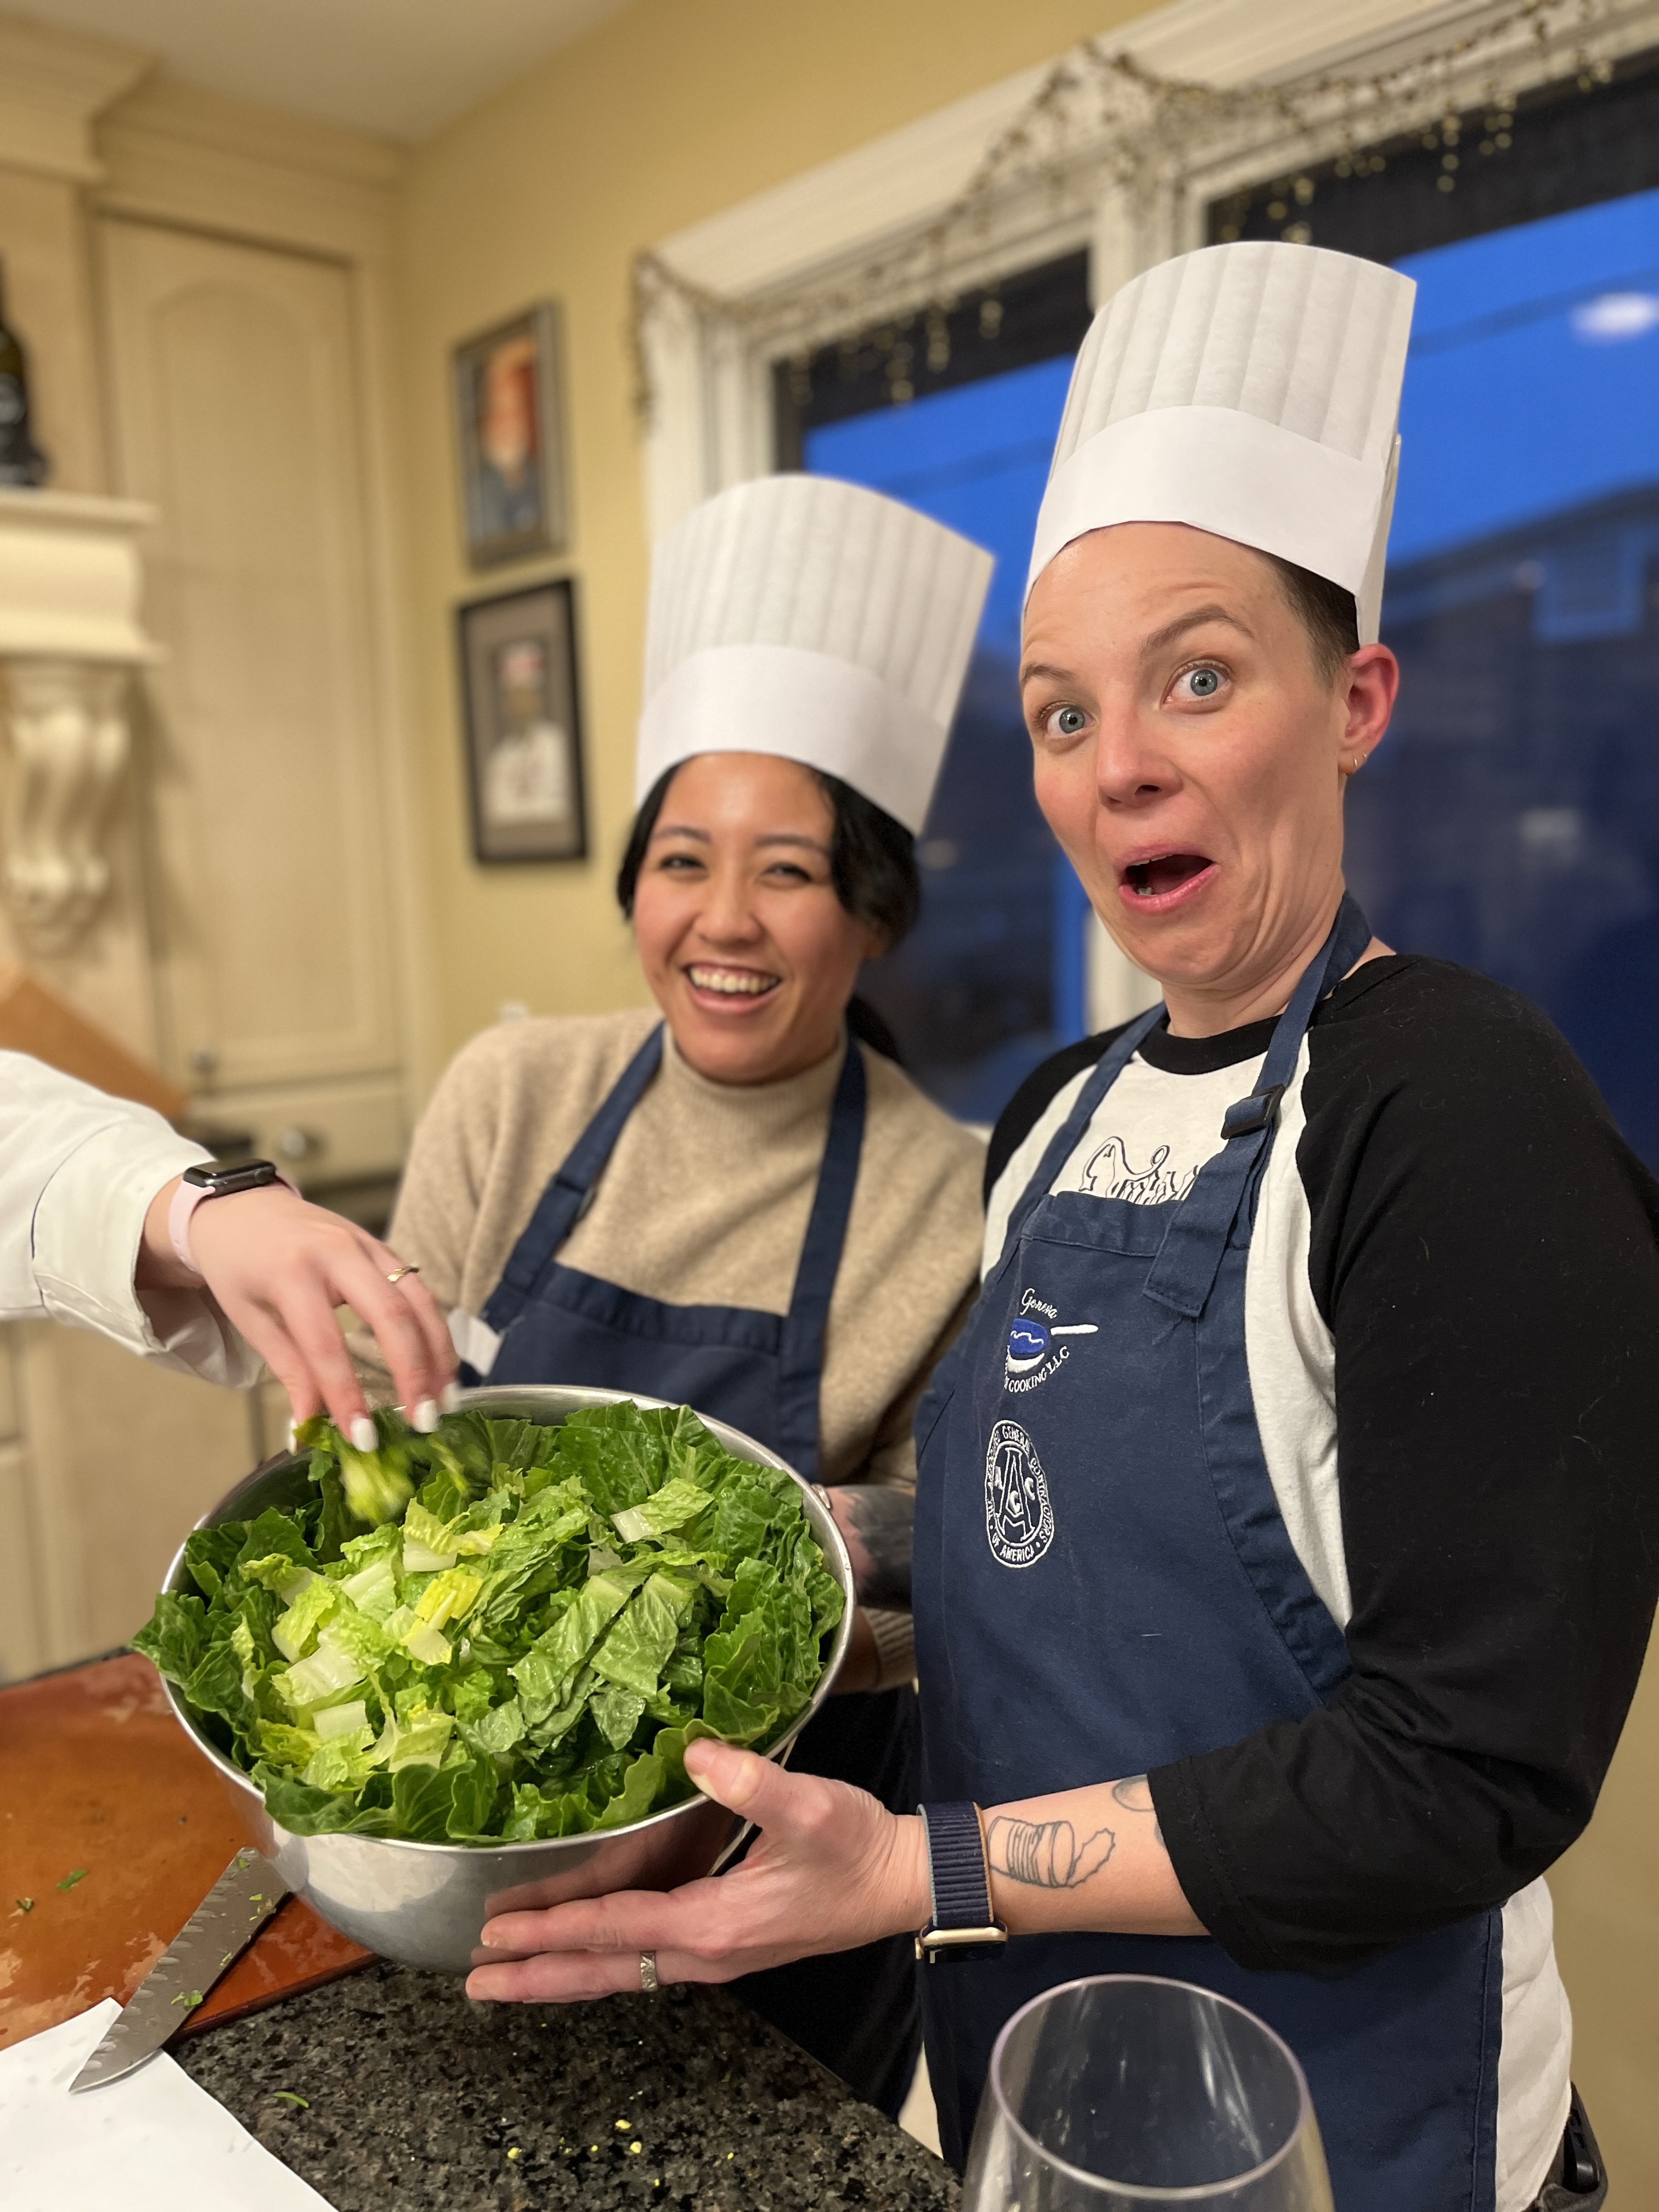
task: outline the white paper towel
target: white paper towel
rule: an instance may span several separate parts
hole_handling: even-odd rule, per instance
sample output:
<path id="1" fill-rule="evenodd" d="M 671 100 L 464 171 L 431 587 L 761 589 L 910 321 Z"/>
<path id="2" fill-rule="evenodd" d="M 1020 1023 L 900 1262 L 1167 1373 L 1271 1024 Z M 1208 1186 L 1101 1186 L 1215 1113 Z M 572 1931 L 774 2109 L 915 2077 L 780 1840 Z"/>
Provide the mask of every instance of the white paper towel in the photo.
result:
<path id="1" fill-rule="evenodd" d="M 68 2086 L 121 2009 L 112 1999 L 0 2053 L 0 2203 L 9 2212 L 178 2212 L 180 2206 L 213 2207 L 213 2212 L 329 2212 L 326 2200 L 265 2149 L 164 2052 L 119 2081 L 70 2097 Z"/>

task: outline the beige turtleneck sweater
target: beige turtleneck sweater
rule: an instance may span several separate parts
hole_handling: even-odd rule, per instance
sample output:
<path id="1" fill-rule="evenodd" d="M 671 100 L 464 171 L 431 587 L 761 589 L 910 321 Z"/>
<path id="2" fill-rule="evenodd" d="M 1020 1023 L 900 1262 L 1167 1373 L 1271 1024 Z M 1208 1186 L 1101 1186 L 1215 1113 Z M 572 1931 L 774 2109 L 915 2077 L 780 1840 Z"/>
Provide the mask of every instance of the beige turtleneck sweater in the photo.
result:
<path id="1" fill-rule="evenodd" d="M 665 1036 L 663 1063 L 620 1135 L 591 1206 L 559 1252 L 562 1263 L 669 1304 L 713 1304 L 787 1311 L 843 1052 L 784 1082 L 742 1086 L 715 1085 L 690 1068 Z M 866 1049 L 867 1106 L 858 1181 L 827 1327 L 820 1394 L 820 1480 L 913 1485 L 912 1414 L 930 1370 L 960 1322 L 978 1285 L 982 1144 L 932 1104 L 893 1063 Z M 388 1240 L 443 1306 L 481 1311 L 542 1192 L 658 1018 L 651 1010 L 605 1016 L 544 1018 L 505 1024 L 478 1036 L 451 1063 L 417 1128 Z M 872 1614 L 885 1684 L 908 1679 L 912 1667 L 908 1616 Z"/>

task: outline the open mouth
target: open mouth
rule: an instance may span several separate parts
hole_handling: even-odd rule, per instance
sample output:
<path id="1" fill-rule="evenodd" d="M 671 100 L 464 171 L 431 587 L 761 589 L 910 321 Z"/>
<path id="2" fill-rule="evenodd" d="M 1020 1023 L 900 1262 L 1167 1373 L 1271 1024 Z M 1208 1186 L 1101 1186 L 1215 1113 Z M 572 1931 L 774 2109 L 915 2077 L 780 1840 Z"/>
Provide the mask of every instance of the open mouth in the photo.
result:
<path id="1" fill-rule="evenodd" d="M 779 988 L 782 978 L 770 972 L 720 964 L 697 963 L 688 967 L 684 972 L 695 991 L 725 1000 L 751 1001 L 763 998 Z"/>
<path id="2" fill-rule="evenodd" d="M 1214 864 L 1207 856 L 1187 851 L 1173 851 L 1154 855 L 1125 865 L 1121 872 L 1121 887 L 1133 902 L 1170 901 L 1212 872 Z"/>

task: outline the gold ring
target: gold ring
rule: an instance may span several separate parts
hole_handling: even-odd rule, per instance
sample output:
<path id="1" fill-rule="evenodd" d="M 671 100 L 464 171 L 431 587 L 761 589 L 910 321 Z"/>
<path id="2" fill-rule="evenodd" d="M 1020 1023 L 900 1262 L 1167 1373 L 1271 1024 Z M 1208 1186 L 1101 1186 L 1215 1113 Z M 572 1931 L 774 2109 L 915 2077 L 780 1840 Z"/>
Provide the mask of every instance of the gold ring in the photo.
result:
<path id="1" fill-rule="evenodd" d="M 419 1273 L 418 1265 L 401 1265 L 387 1273 L 386 1279 L 391 1284 L 395 1285 L 405 1276 Z"/>
<path id="2" fill-rule="evenodd" d="M 655 1993 L 660 1986 L 657 1966 L 656 1954 L 653 1951 L 641 1951 L 639 1961 L 639 1978 L 641 1990 L 647 1993 Z"/>

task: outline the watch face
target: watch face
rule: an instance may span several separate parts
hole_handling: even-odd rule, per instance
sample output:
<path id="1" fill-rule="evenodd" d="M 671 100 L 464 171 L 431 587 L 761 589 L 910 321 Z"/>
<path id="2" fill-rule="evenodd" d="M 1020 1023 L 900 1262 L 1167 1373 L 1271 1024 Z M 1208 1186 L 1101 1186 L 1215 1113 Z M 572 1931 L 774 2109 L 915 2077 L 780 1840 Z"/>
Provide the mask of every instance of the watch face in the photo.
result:
<path id="1" fill-rule="evenodd" d="M 268 1185 L 278 1180 L 278 1170 L 272 1162 L 262 1160 L 241 1164 L 233 1168 L 221 1168 L 212 1164 L 198 1164 L 185 1170 L 181 1179 L 216 1196 L 229 1194 Z"/>

